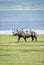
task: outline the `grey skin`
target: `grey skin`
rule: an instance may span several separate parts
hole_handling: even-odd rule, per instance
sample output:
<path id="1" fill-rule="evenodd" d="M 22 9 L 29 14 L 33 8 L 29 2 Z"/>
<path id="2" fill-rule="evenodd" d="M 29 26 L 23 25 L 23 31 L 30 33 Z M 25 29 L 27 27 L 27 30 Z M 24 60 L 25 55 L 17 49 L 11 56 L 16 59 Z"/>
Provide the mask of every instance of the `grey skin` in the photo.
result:
<path id="1" fill-rule="evenodd" d="M 14 32 L 15 30 L 12 32 L 14 37 L 15 36 L 17 35 L 18 37 L 18 43 L 20 40 L 20 38 L 24 38 L 25 41 L 28 41 L 26 39 L 30 37 L 31 37 L 32 41 L 34 41 L 34 38 L 36 42 L 37 40 L 37 35 L 35 31 L 29 31 L 31 32 L 25 31 L 24 33 L 24 30 L 16 30 L 16 32 Z"/>

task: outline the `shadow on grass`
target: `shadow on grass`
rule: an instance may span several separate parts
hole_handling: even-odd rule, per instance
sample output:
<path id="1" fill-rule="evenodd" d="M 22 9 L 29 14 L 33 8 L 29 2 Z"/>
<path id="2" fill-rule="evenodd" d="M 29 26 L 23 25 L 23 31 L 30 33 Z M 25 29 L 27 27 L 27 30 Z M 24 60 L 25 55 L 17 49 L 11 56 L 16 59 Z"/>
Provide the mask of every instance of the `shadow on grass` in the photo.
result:
<path id="1" fill-rule="evenodd" d="M 42 43 L 44 43 L 44 41 L 27 41 L 25 42 L 25 41 L 19 41 L 19 42 L 18 41 L 13 41 L 12 43 L 11 41 L 9 43 L 6 43 L 4 44 L 4 43 L 0 43 L 0 46 L 13 46 L 13 45 L 15 46 L 19 44 L 20 45 L 24 44 L 24 46 L 27 45 L 28 42 L 28 45 L 34 45 L 35 46 L 34 44 L 37 44 L 37 46 L 39 45 L 40 46 L 40 44 L 41 44 L 41 46 L 44 46 L 44 44 L 42 44 Z M 39 43 L 41 43 L 39 44 Z"/>
<path id="2" fill-rule="evenodd" d="M 18 41 L 20 42 L 16 41 L 13 43 L 28 43 L 39 42 L 37 43 L 41 42 L 44 42 L 44 41 L 38 41 L 40 40 L 36 41 Z"/>

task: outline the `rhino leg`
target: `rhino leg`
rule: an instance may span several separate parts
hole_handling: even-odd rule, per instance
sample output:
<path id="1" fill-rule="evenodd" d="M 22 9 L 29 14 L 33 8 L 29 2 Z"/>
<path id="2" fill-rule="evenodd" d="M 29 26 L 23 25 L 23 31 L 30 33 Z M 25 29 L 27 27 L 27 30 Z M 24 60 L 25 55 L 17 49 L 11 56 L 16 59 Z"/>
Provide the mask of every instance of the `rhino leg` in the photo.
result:
<path id="1" fill-rule="evenodd" d="M 37 40 L 37 36 L 34 36 L 35 40 L 36 42 Z"/>
<path id="2" fill-rule="evenodd" d="M 20 36 L 18 36 L 18 43 L 20 39 Z"/>
<path id="3" fill-rule="evenodd" d="M 32 35 L 32 40 L 33 42 L 34 38 Z"/>
<path id="4" fill-rule="evenodd" d="M 34 40 L 34 36 L 32 35 L 31 34 L 32 42 Z"/>
<path id="5" fill-rule="evenodd" d="M 24 40 L 27 41 L 25 37 L 24 36 Z"/>
<path id="6" fill-rule="evenodd" d="M 36 42 L 37 40 L 37 36 L 31 36 L 33 42 L 34 38 Z"/>

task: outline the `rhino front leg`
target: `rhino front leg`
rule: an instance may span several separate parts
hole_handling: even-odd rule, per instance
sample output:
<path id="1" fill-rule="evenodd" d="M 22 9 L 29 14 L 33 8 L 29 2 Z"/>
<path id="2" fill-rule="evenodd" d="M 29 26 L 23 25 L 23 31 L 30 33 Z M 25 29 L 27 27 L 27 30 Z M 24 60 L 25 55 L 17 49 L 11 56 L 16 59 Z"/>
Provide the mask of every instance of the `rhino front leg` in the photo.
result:
<path id="1" fill-rule="evenodd" d="M 25 43 L 27 41 L 25 37 L 24 36 Z"/>
<path id="2" fill-rule="evenodd" d="M 20 39 L 20 36 L 18 36 L 18 43 Z"/>

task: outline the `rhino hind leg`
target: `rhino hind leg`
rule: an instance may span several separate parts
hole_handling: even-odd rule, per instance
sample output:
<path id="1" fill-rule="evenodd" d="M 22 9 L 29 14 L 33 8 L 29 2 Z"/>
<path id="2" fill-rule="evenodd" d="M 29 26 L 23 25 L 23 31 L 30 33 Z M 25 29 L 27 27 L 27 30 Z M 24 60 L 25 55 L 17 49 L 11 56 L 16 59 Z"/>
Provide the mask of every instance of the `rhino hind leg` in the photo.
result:
<path id="1" fill-rule="evenodd" d="M 35 35 L 33 36 L 32 34 L 31 37 L 33 42 L 35 38 L 35 41 L 37 41 L 37 36 Z"/>
<path id="2" fill-rule="evenodd" d="M 36 42 L 37 40 L 37 36 L 34 36 L 35 40 Z"/>
<path id="3" fill-rule="evenodd" d="M 33 42 L 34 39 L 34 36 L 31 36 Z"/>

